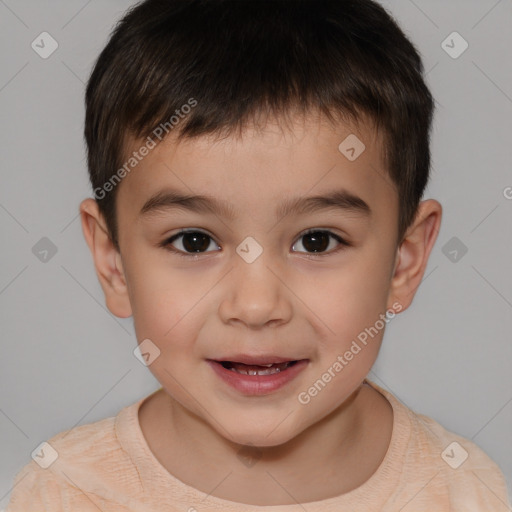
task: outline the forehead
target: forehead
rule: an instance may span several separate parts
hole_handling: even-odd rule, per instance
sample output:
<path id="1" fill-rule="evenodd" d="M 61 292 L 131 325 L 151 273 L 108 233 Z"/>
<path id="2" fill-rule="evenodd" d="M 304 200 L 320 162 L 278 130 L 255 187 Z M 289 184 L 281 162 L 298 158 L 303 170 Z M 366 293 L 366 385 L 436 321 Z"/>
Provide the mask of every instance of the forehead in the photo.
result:
<path id="1" fill-rule="evenodd" d="M 133 218 L 138 217 L 151 198 L 167 190 L 179 191 L 188 195 L 207 195 L 219 198 L 234 214 L 261 209 L 262 204 L 278 206 L 284 199 L 315 195 L 342 188 L 350 195 L 360 198 L 378 208 L 380 203 L 389 203 L 396 199 L 396 191 L 384 167 L 382 137 L 367 124 L 351 125 L 340 122 L 333 125 L 324 117 L 293 118 L 292 123 L 283 124 L 280 120 L 269 121 L 262 127 L 249 126 L 239 135 L 227 135 L 211 134 L 178 140 L 172 133 L 147 153 L 124 179 L 117 199 Z M 146 140 L 130 140 L 127 154 L 131 155 L 146 144 Z"/>

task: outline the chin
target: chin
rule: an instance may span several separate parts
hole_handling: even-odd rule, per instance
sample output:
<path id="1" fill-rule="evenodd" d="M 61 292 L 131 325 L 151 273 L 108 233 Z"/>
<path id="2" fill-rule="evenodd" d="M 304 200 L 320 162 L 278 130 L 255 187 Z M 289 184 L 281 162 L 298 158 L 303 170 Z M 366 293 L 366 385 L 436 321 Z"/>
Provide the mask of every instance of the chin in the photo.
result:
<path id="1" fill-rule="evenodd" d="M 246 425 L 238 423 L 235 430 L 229 428 L 229 438 L 224 430 L 220 432 L 226 439 L 236 444 L 251 447 L 263 448 L 279 446 L 288 443 L 302 432 L 295 423 L 293 430 L 289 423 L 281 418 L 278 422 L 274 420 L 270 422 L 262 424 L 257 424 L 251 423 Z"/>

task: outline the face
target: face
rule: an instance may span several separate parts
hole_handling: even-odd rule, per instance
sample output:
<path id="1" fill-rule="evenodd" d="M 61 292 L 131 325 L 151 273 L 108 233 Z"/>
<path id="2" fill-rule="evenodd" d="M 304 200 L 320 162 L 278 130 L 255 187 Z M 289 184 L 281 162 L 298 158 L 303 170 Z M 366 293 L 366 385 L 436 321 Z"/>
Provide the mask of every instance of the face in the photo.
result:
<path id="1" fill-rule="evenodd" d="M 306 122 L 297 121 L 290 130 L 269 122 L 264 130 L 246 129 L 242 138 L 201 137 L 180 142 L 169 138 L 154 148 L 119 185 L 117 205 L 121 262 L 138 342 L 148 339 L 161 352 L 148 367 L 170 396 L 224 437 L 238 443 L 269 447 L 287 442 L 328 415 L 358 388 L 376 359 L 384 330 L 382 317 L 394 302 L 389 290 L 396 258 L 398 199 L 381 161 L 381 140 L 369 130 L 358 131 L 346 125 L 333 126 L 318 118 L 308 118 Z M 211 361 L 249 361 L 250 356 L 259 362 L 300 361 L 274 375 L 242 375 Z M 366 146 L 361 154 L 351 161 L 338 147 L 352 133 Z M 204 196 L 207 200 L 172 201 L 169 195 Z M 298 202 L 301 208 L 282 210 Z"/>

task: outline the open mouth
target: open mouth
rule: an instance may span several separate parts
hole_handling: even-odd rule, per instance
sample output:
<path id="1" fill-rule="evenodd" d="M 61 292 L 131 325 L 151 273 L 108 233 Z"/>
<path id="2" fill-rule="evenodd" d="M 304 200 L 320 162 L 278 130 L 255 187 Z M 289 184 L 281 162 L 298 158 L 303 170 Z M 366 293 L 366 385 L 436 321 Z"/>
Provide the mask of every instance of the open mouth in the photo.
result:
<path id="1" fill-rule="evenodd" d="M 246 396 L 262 396 L 276 392 L 290 383 L 300 375 L 302 371 L 306 369 L 309 363 L 309 359 L 287 360 L 287 357 L 264 355 L 266 356 L 231 355 L 227 354 L 217 360 L 206 360 L 216 375 L 227 385 Z M 247 362 L 234 361 L 223 359 L 230 356 L 234 359 L 244 360 Z"/>
<path id="2" fill-rule="evenodd" d="M 299 361 L 290 361 L 282 363 L 276 363 L 264 365 L 248 365 L 246 364 L 228 361 L 220 361 L 219 363 L 225 368 L 234 372 L 241 374 L 254 376 L 257 375 L 270 375 L 285 371 L 287 369 L 295 365 Z"/>

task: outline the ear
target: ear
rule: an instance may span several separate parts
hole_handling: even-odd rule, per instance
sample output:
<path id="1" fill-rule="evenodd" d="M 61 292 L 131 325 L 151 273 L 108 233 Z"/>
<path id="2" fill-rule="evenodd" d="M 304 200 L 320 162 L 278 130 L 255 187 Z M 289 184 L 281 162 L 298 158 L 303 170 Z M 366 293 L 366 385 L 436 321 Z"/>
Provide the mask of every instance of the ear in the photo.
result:
<path id="1" fill-rule="evenodd" d="M 397 252 L 388 300 L 388 308 L 392 308 L 392 304 L 398 302 L 402 307 L 401 312 L 409 307 L 420 284 L 426 268 L 431 251 L 436 240 L 440 227 L 442 215 L 442 207 L 438 201 L 430 199 L 420 203 L 413 223 L 406 232 Z"/>
<path id="2" fill-rule="evenodd" d="M 106 305 L 112 314 L 118 317 L 125 318 L 132 315 L 132 311 L 122 264 L 121 256 L 110 239 L 106 224 L 95 199 L 89 198 L 81 202 L 80 207 L 81 220 L 83 233 L 92 255 L 94 261 L 96 272 L 105 296 Z"/>

